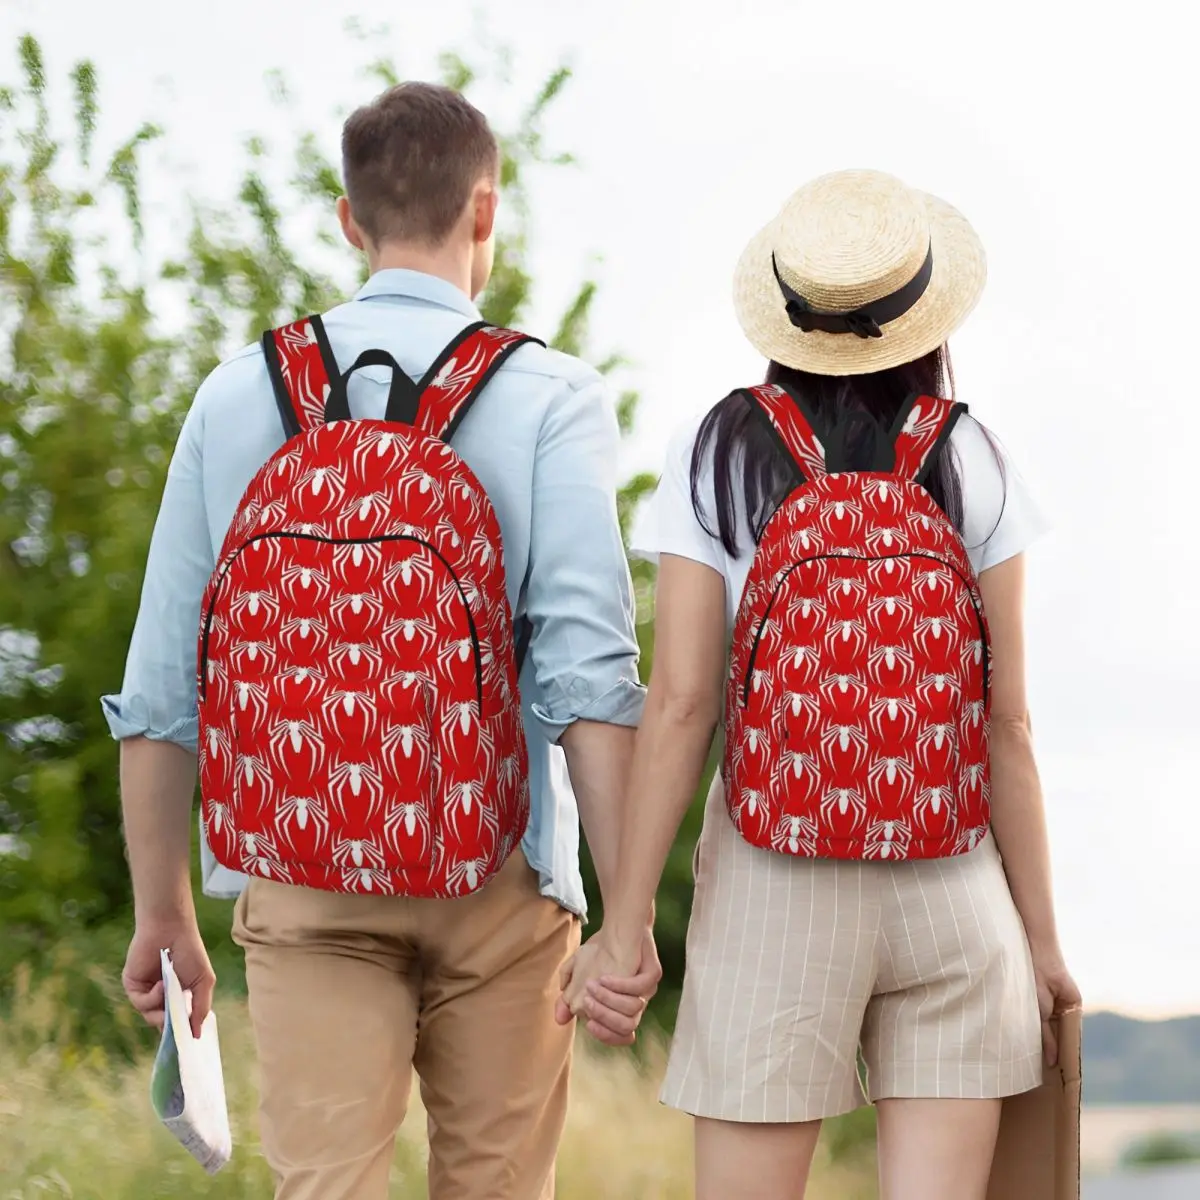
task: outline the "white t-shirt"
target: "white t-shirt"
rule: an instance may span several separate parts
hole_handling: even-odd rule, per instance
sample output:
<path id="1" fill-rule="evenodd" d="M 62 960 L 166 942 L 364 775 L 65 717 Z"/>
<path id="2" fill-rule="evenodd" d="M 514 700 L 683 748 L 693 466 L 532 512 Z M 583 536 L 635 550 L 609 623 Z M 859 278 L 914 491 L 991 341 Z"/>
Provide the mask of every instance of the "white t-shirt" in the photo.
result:
<path id="1" fill-rule="evenodd" d="M 1027 549 L 1047 528 L 1044 517 L 1002 447 L 990 441 L 981 426 L 967 414 L 957 422 L 950 439 L 962 483 L 964 541 L 977 574 Z M 653 562 L 664 552 L 709 565 L 725 577 L 729 627 L 731 628 L 753 557 L 754 543 L 738 485 L 733 488 L 739 527 L 737 557 L 728 555 L 719 538 L 710 535 L 698 519 L 692 504 L 690 473 L 692 453 L 703 417 L 692 418 L 670 441 L 659 486 L 641 507 L 632 532 L 632 552 Z M 699 481 L 698 493 L 709 529 L 717 529 L 711 445 Z"/>

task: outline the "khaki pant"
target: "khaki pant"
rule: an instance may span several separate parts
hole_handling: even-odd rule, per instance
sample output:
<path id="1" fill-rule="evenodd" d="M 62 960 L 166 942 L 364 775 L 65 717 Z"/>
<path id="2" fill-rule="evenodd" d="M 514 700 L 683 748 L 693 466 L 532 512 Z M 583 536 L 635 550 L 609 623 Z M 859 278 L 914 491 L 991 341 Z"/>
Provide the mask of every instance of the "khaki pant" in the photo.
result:
<path id="1" fill-rule="evenodd" d="M 558 968 L 579 944 L 579 920 L 539 894 L 535 876 L 518 850 L 494 879 L 470 896 L 446 901 L 336 894 L 254 879 L 235 907 L 234 939 L 245 949 L 250 1004 L 261 1073 L 261 1131 L 264 1150 L 278 1181 L 276 1200 L 385 1200 L 396 1132 L 404 1117 L 415 1066 L 428 1115 L 430 1200 L 550 1200 L 554 1193 L 554 1159 L 565 1118 L 573 1030 L 553 1020 Z"/>

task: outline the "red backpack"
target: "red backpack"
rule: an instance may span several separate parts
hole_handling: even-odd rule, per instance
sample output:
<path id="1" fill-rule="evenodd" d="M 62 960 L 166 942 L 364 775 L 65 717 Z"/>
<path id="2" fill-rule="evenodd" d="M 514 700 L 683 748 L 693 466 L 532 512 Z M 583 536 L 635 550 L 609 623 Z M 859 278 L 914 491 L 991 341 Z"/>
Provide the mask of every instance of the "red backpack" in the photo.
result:
<path id="1" fill-rule="evenodd" d="M 818 424 L 797 396 L 766 384 L 742 392 L 796 468 L 797 483 L 765 524 L 735 620 L 726 698 L 724 776 L 729 813 L 742 836 L 754 845 L 793 855 L 845 859 L 933 858 L 968 852 L 984 837 L 990 821 L 988 631 L 977 581 L 961 538 L 921 482 L 966 406 L 939 399 L 915 396 L 899 414 L 879 470 L 827 470 L 826 451 L 814 431 Z"/>
<path id="2" fill-rule="evenodd" d="M 480 323 L 465 330 L 415 385 L 384 350 L 367 350 L 343 376 L 338 370 L 320 319 L 314 316 L 264 335 L 263 348 L 288 440 L 254 477 L 240 504 L 203 599 L 198 658 L 201 789 L 205 830 L 217 860 L 235 870 L 283 882 L 337 891 L 448 897 L 474 891 L 498 870 L 525 832 L 529 807 L 527 756 L 518 696 L 519 667 L 496 514 L 481 485 L 448 441 L 501 363 L 529 337 Z M 386 364 L 393 372 L 384 420 L 351 419 L 345 382 L 355 369 Z"/>

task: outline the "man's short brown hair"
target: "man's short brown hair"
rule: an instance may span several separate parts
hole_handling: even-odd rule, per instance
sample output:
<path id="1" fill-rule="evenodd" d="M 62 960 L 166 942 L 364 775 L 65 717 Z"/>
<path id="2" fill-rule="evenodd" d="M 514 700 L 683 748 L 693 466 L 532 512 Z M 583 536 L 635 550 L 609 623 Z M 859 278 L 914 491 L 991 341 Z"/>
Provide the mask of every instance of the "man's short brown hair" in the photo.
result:
<path id="1" fill-rule="evenodd" d="M 353 113 L 344 125 L 342 139 L 343 171 L 347 197 L 356 224 L 374 242 L 401 240 L 436 245 L 443 242 L 458 221 L 476 183 L 486 175 L 497 176 L 499 163 L 498 145 L 485 117 L 456 90 L 428 83 L 412 82 L 395 86 Z"/>

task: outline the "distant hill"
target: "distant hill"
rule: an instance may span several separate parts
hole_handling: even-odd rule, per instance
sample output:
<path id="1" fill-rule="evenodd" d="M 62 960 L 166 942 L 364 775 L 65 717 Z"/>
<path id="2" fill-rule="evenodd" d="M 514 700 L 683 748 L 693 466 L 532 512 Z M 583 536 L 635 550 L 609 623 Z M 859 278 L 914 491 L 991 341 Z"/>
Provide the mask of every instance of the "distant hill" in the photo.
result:
<path id="1" fill-rule="evenodd" d="M 1200 1104 L 1200 1015 L 1154 1021 L 1137 1020 L 1109 1012 L 1085 1013 L 1083 1039 L 1084 1052 L 1083 1097 L 1086 1104 Z"/>

